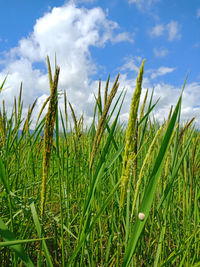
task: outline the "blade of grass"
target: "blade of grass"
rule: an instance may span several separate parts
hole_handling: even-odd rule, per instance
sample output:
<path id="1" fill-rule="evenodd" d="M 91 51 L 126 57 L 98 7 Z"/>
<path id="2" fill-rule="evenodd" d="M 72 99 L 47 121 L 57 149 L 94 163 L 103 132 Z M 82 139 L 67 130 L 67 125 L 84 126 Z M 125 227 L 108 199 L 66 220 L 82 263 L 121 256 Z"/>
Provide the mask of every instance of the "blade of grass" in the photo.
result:
<path id="1" fill-rule="evenodd" d="M 6 81 L 8 75 L 7 74 L 3 81 L 1 85 L 0 86 L 0 94 Z"/>
<path id="2" fill-rule="evenodd" d="M 22 244 L 14 244 L 9 246 L 9 248 L 15 252 L 17 256 L 21 259 L 26 266 L 34 267 L 34 265 L 29 256 L 25 253 L 24 248 L 20 245 Z M 5 242 L 9 242 L 16 241 L 15 234 L 10 231 L 1 218 L 0 219 L 0 234 L 3 239 Z"/>
<path id="3" fill-rule="evenodd" d="M 119 111 L 114 122 L 111 128 L 109 135 L 107 139 L 107 141 L 103 149 L 103 151 L 101 157 L 97 166 L 97 168 L 94 176 L 89 190 L 87 199 L 84 206 L 83 212 L 83 216 L 85 215 L 89 207 L 93 193 L 94 192 L 96 179 L 101 168 L 103 163 L 104 163 L 106 155 L 107 155 L 108 151 L 111 141 L 113 138 L 113 134 L 115 130 L 117 123 L 117 122 L 119 115 Z"/>
<path id="4" fill-rule="evenodd" d="M 62 181 L 60 167 L 60 161 L 59 144 L 59 127 L 58 112 L 58 108 L 57 106 L 56 115 L 56 148 L 58 172 L 59 188 L 59 195 L 60 209 L 61 219 L 60 217 L 61 223 L 60 221 L 61 227 L 61 240 L 62 258 L 62 266 L 64 267 L 65 265 L 64 245 L 64 239 L 63 222 L 63 216 L 62 199 Z"/>
<path id="5" fill-rule="evenodd" d="M 37 242 L 39 241 L 52 239 L 52 237 L 47 237 L 45 238 L 32 239 L 18 240 L 14 240 L 10 241 L 0 242 L 0 247 L 7 247 L 15 245 L 24 244 L 28 243 Z"/>
<path id="6" fill-rule="evenodd" d="M 1 154 L 0 157 L 0 177 L 3 184 L 8 195 L 10 192 L 10 188 L 8 182 L 8 180 L 5 173 L 5 167 L 1 157 Z"/>
<path id="7" fill-rule="evenodd" d="M 96 224 L 96 223 L 99 218 L 110 202 L 113 196 L 118 189 L 121 182 L 121 180 L 120 179 L 108 196 L 100 210 L 93 220 L 89 227 L 88 228 L 84 233 L 82 236 L 80 241 L 78 245 L 72 255 L 67 265 L 67 266 L 71 266 L 71 264 L 74 259 L 80 250 L 82 246 L 83 243 L 88 235 L 92 230 Z"/>
<path id="8" fill-rule="evenodd" d="M 42 230 L 41 226 L 39 222 L 38 216 L 35 208 L 34 202 L 32 201 L 30 205 L 31 210 L 33 218 L 34 223 L 37 231 L 37 233 L 40 239 L 42 236 Z M 42 247 L 43 247 L 47 262 L 47 264 L 48 266 L 53 267 L 53 263 L 52 263 L 50 255 L 45 241 L 46 240 L 42 240 Z"/>
<path id="9" fill-rule="evenodd" d="M 167 129 L 162 143 L 157 157 L 151 174 L 149 182 L 146 188 L 142 202 L 139 208 L 139 212 L 144 213 L 145 217 L 143 221 L 138 218 L 136 218 L 136 220 L 131 237 L 125 250 L 125 253 L 123 261 L 122 266 L 125 267 L 129 266 L 131 260 L 132 260 L 136 246 L 137 243 L 144 227 L 147 220 L 155 194 L 158 181 L 167 152 L 168 147 L 175 125 L 179 111 L 181 107 L 182 94 L 181 94 L 169 124 Z"/>
<path id="10" fill-rule="evenodd" d="M 157 211 L 159 211 L 159 210 L 167 196 L 173 185 L 174 179 L 175 179 L 179 169 L 187 152 L 190 145 L 192 141 L 193 133 L 192 133 L 189 139 L 188 138 L 187 144 L 183 152 L 182 153 L 181 157 L 178 162 L 174 169 L 173 170 L 172 174 L 170 178 L 163 194 L 161 198 L 157 207 Z"/>

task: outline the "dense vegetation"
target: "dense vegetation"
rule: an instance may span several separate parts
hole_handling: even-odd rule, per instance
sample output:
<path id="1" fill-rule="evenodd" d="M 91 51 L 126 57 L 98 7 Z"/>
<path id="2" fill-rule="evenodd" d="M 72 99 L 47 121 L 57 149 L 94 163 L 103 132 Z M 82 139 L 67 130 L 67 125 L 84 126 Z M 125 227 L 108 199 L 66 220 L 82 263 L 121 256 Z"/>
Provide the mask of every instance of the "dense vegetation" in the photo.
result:
<path id="1" fill-rule="evenodd" d="M 180 125 L 182 92 L 176 107 L 170 110 L 168 118 L 161 126 L 153 118 L 152 113 L 157 102 L 153 103 L 153 92 L 148 102 L 148 89 L 139 112 L 138 110 L 141 93 L 144 61 L 139 72 L 130 109 L 128 127 L 123 127 L 118 121 L 125 94 L 124 90 L 116 99 L 116 93 L 119 86 L 119 75 L 109 90 L 109 78 L 102 98 L 101 93 L 101 83 L 99 83 L 99 92 L 94 109 L 94 120 L 89 128 L 84 128 L 84 117 L 77 118 L 71 104 L 67 111 L 67 99 L 64 93 L 65 112 L 59 111 L 57 88 L 60 68 L 56 68 L 54 78 L 52 76 L 49 61 L 47 59 L 50 85 L 50 96 L 44 104 L 34 131 L 31 131 L 31 116 L 36 102 L 30 107 L 26 119 L 22 120 L 22 111 L 21 88 L 18 100 L 14 99 L 13 114 L 7 119 L 4 100 L 0 115 L 0 266 L 158 266 L 200 266 L 200 228 L 199 219 L 200 197 L 200 159 L 199 132 L 193 128 L 193 118 L 184 125 Z M 46 104 L 50 105 L 44 119 L 40 119 Z M 68 111 L 72 114 L 73 128 L 68 120 Z"/>

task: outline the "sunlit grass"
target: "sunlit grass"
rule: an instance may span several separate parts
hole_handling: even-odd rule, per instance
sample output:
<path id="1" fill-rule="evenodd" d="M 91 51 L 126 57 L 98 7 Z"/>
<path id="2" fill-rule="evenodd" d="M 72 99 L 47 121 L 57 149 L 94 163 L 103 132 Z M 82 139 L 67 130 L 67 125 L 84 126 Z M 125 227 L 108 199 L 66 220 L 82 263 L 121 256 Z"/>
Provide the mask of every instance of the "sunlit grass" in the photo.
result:
<path id="1" fill-rule="evenodd" d="M 18 99 L 14 98 L 13 112 L 8 119 L 4 101 L 0 113 L 0 266 L 38 266 L 200 266 L 200 226 L 199 222 L 200 194 L 200 148 L 199 144 L 200 132 L 193 127 L 193 118 L 184 125 L 180 124 L 182 92 L 175 108 L 170 110 L 167 121 L 160 125 L 152 119 L 152 112 L 157 102 L 153 103 L 153 92 L 148 102 L 148 90 L 138 113 L 142 82 L 144 62 L 140 69 L 130 108 L 129 121 L 127 130 L 118 120 L 126 92 L 124 91 L 116 98 L 117 90 L 119 86 L 119 76 L 116 77 L 113 87 L 109 89 L 110 77 L 107 79 L 103 100 L 101 96 L 101 82 L 99 82 L 99 93 L 96 99 L 93 122 L 89 127 L 84 128 L 84 116 L 78 118 L 70 102 L 67 110 L 67 99 L 71 97 L 64 92 L 64 114 L 59 109 L 59 100 L 57 105 L 57 88 L 59 72 L 58 67 L 53 80 L 49 60 L 48 62 L 50 95 L 41 110 L 34 131 L 30 131 L 31 127 L 31 118 L 36 102 L 30 107 L 26 119 L 22 121 L 22 86 Z M 72 113 L 74 129 L 69 123 L 68 112 Z M 41 119 L 44 108 L 49 103 L 48 113 Z M 5 79 L 0 87 L 0 92 L 4 85 Z"/>

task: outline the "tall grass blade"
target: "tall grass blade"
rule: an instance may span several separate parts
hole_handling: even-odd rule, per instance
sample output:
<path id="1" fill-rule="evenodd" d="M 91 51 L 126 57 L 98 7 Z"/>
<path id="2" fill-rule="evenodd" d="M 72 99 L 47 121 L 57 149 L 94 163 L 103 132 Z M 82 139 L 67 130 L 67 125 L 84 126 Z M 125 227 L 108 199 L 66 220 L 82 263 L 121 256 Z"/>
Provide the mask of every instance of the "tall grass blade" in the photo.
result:
<path id="1" fill-rule="evenodd" d="M 34 202 L 32 201 L 30 205 L 31 210 L 33 218 L 33 219 L 39 238 L 42 238 L 42 230 L 41 226 L 39 222 L 38 216 L 35 208 Z M 53 263 L 52 263 L 50 255 L 46 244 L 45 240 L 42 240 L 42 247 L 43 247 L 47 262 L 47 266 L 53 267 Z"/>
<path id="2" fill-rule="evenodd" d="M 8 182 L 8 180 L 5 173 L 5 167 L 1 157 L 1 154 L 0 157 L 0 177 L 5 189 L 8 195 L 10 192 L 10 188 Z"/>
<path id="3" fill-rule="evenodd" d="M 2 90 L 6 81 L 7 77 L 7 74 L 3 81 L 1 85 L 0 86 L 0 94 Z"/>
<path id="4" fill-rule="evenodd" d="M 145 190 L 144 196 L 141 204 L 139 208 L 139 212 L 143 213 L 145 216 L 144 220 L 140 220 L 139 218 L 136 218 L 136 220 L 131 237 L 125 250 L 125 253 L 122 266 L 125 267 L 129 266 L 131 260 L 132 260 L 136 245 L 144 227 L 147 220 L 155 194 L 158 181 L 167 152 L 168 146 L 174 129 L 178 114 L 180 110 L 181 106 L 182 94 L 181 94 L 167 129 L 157 157 L 151 174 L 149 182 Z"/>

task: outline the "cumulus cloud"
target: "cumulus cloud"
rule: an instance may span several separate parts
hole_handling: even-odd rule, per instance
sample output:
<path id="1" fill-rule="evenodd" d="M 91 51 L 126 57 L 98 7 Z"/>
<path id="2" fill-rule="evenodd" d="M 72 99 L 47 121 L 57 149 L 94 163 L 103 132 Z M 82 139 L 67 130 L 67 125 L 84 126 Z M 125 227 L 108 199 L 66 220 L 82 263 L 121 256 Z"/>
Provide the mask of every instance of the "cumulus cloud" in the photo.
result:
<path id="1" fill-rule="evenodd" d="M 160 96 L 160 101 L 159 101 L 154 113 L 155 117 L 159 122 L 163 122 L 163 116 L 166 120 L 167 119 L 171 105 L 172 105 L 174 108 L 176 104 L 181 93 L 182 87 L 178 88 L 168 84 L 163 83 L 155 85 L 155 90 L 154 99 L 156 99 Z M 195 124 L 199 129 L 200 125 L 200 121 L 199 116 L 200 108 L 199 104 L 200 98 L 199 92 L 200 88 L 200 84 L 198 83 L 193 83 L 186 85 L 183 94 L 181 112 L 181 122 L 184 123 L 189 120 L 195 117 Z"/>
<path id="2" fill-rule="evenodd" d="M 90 47 L 104 47 L 107 42 L 115 43 L 125 41 L 129 42 L 134 40 L 130 34 L 120 31 L 119 25 L 115 22 L 107 19 L 106 13 L 102 9 L 97 7 L 92 9 L 78 8 L 74 3 L 70 3 L 61 7 L 54 8 L 36 21 L 33 31 L 26 37 L 20 40 L 18 46 L 8 51 L 1 63 L 3 68 L 0 73 L 0 80 L 2 82 L 8 72 L 8 77 L 5 87 L 8 88 L 1 93 L 1 99 L 5 99 L 8 109 L 12 110 L 14 96 L 18 95 L 21 80 L 23 84 L 24 115 L 27 111 L 28 105 L 33 103 L 36 97 L 38 98 L 35 112 L 36 116 L 32 118 L 34 123 L 41 107 L 49 94 L 48 77 L 46 70 L 46 55 L 49 54 L 52 65 L 54 69 L 54 63 L 55 51 L 58 64 L 61 68 L 59 83 L 59 89 L 65 89 L 67 93 L 67 98 L 71 102 L 78 117 L 84 112 L 85 122 L 90 124 L 93 114 L 94 102 L 95 102 L 93 94 L 97 93 L 98 85 L 98 81 L 92 81 L 90 74 L 96 72 L 97 68 L 91 56 Z M 120 84 L 119 93 L 123 88 L 127 88 L 127 93 L 121 114 L 121 121 L 127 121 L 129 112 L 131 99 L 135 88 L 137 72 L 141 62 L 141 58 L 133 57 L 125 58 L 125 62 L 120 70 L 124 72 L 120 77 Z M 154 84 L 155 88 L 155 99 L 161 97 L 158 108 L 155 113 L 158 119 L 162 121 L 163 117 L 167 117 L 169 111 L 170 105 L 175 103 L 182 89 L 166 84 Z M 192 118 L 194 112 L 200 111 L 197 106 L 200 101 L 195 95 L 199 95 L 200 84 L 189 84 L 184 93 L 186 97 L 183 104 L 184 117 Z M 173 68 L 162 67 L 151 72 L 151 78 L 155 78 L 162 75 L 172 72 Z M 142 96 L 141 103 L 144 96 L 146 88 L 152 88 L 151 79 L 147 78 L 145 69 L 144 75 Z M 134 71 L 133 79 L 129 79 L 126 71 Z M 60 98 L 59 105 L 63 110 L 63 102 Z M 105 85 L 105 81 L 102 81 L 102 89 Z M 111 78 L 110 88 L 113 81 Z"/>
<path id="3" fill-rule="evenodd" d="M 66 89 L 69 101 L 76 106 L 77 113 L 80 115 L 82 111 L 88 109 L 88 97 L 92 94 L 95 89 L 91 87 L 90 75 L 96 72 L 96 66 L 91 58 L 90 49 L 91 46 L 98 47 L 104 47 L 108 41 L 113 44 L 124 41 L 132 42 L 134 37 L 125 32 L 121 32 L 118 24 L 114 21 L 108 20 L 106 14 L 102 9 L 98 7 L 90 9 L 83 8 L 79 8 L 71 2 L 63 6 L 54 8 L 36 21 L 32 33 L 20 40 L 17 46 L 8 51 L 3 61 L 4 65 L 0 74 L 0 79 L 3 80 L 7 73 L 9 73 L 6 85 L 10 88 L 3 92 L 2 96 L 6 101 L 11 110 L 14 96 L 18 95 L 20 83 L 23 80 L 23 93 L 24 107 L 27 108 L 29 104 L 32 104 L 35 98 L 39 98 L 37 103 L 36 110 L 40 110 L 44 97 L 49 94 L 48 81 L 48 76 L 46 72 L 46 56 L 49 55 L 54 70 L 54 64 L 55 52 L 58 64 L 61 68 L 59 83 L 59 88 Z M 36 67 L 39 63 L 40 68 Z"/>
<path id="4" fill-rule="evenodd" d="M 125 62 L 120 69 L 122 71 L 133 71 L 138 73 L 140 65 L 141 65 L 142 58 L 140 57 L 127 57 L 123 60 L 125 60 Z"/>
<path id="5" fill-rule="evenodd" d="M 174 68 L 165 67 L 161 67 L 156 70 L 154 71 L 153 72 L 151 75 L 151 78 L 154 79 L 159 76 L 162 76 L 172 72 L 176 69 Z"/>
<path id="6" fill-rule="evenodd" d="M 147 87 L 149 88 L 149 92 L 146 106 L 148 106 L 151 93 L 154 88 L 153 103 L 155 103 L 159 98 L 159 101 L 152 113 L 152 114 L 159 123 L 163 123 L 164 119 L 167 120 L 168 116 L 171 106 L 175 107 L 176 105 L 182 90 L 182 86 L 178 87 L 172 85 L 167 83 L 162 82 L 158 82 L 153 85 L 151 79 L 147 77 L 149 75 L 145 75 L 149 72 L 148 68 L 146 71 L 146 63 L 144 69 L 144 74 L 142 86 L 142 90 L 140 102 L 140 109 L 143 102 Z M 200 88 L 200 83 L 193 82 L 195 83 L 186 84 L 184 91 L 182 100 L 181 115 L 181 123 L 185 123 L 186 121 L 191 119 L 195 116 L 195 125 L 200 129 L 200 104 L 200 96 L 199 92 Z M 129 117 L 130 105 L 131 101 L 135 88 L 137 75 L 133 78 L 128 78 L 127 74 L 123 73 L 120 77 L 120 84 L 119 93 L 124 88 L 127 90 L 125 99 L 122 108 L 120 118 L 121 123 L 127 123 Z M 164 75 L 173 71 L 172 68 L 162 67 L 157 70 L 157 73 Z M 156 73 L 156 71 L 153 72 Z"/>
<path id="7" fill-rule="evenodd" d="M 135 42 L 134 41 L 134 33 L 131 34 L 127 32 L 123 32 L 118 34 L 115 36 L 110 38 L 110 39 L 114 44 L 117 43 L 127 41 L 125 42 L 129 41 L 131 43 Z"/>
<path id="8" fill-rule="evenodd" d="M 181 38 L 181 34 L 179 33 L 179 29 L 180 27 L 177 21 L 170 21 L 169 23 L 165 25 L 159 24 L 155 25 L 149 32 L 150 36 L 153 37 L 159 37 L 165 35 L 167 37 L 168 41 L 172 41 L 177 40 Z"/>
<path id="9" fill-rule="evenodd" d="M 153 87 L 150 79 L 147 78 L 145 74 L 148 70 L 144 72 L 144 76 L 142 86 L 142 93 L 141 95 L 140 108 L 143 101 L 147 88 L 149 88 L 149 93 L 147 101 L 147 106 L 148 106 L 150 98 L 153 89 L 154 87 L 154 91 L 153 102 L 154 104 L 159 98 L 159 101 L 154 110 L 152 114 L 153 114 L 155 118 L 159 123 L 163 123 L 163 119 L 167 120 L 168 116 L 171 106 L 175 107 L 176 105 L 182 90 L 182 87 L 176 87 L 172 85 L 165 83 L 155 83 Z M 183 95 L 182 101 L 181 116 L 181 122 L 184 123 L 189 120 L 195 117 L 195 125 L 200 129 L 200 116 L 199 118 L 200 110 L 200 96 L 199 92 L 200 88 L 200 83 L 191 83 L 186 85 Z M 130 104 L 134 91 L 136 83 L 136 77 L 132 79 L 128 79 L 126 74 L 122 74 L 120 78 L 120 90 L 124 87 L 127 91 L 125 100 L 122 109 L 120 118 L 121 122 L 127 122 L 129 117 Z"/>
<path id="10" fill-rule="evenodd" d="M 168 50 L 163 48 L 159 49 L 155 48 L 153 50 L 155 56 L 158 57 L 164 57 L 168 54 Z"/>
<path id="11" fill-rule="evenodd" d="M 158 37 L 162 35 L 163 35 L 164 31 L 164 29 L 165 29 L 163 25 L 159 24 L 155 26 L 151 29 L 150 34 L 152 37 Z"/>

